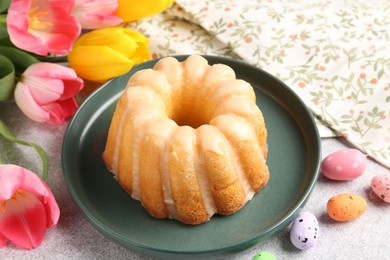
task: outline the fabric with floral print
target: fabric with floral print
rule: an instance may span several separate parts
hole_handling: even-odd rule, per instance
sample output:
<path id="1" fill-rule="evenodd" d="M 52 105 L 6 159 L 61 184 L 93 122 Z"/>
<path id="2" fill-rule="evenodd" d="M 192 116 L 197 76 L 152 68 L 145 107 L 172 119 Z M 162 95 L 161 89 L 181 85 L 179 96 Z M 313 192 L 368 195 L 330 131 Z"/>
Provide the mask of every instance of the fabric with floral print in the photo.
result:
<path id="1" fill-rule="evenodd" d="M 225 56 L 246 61 L 274 75 L 283 81 L 300 96 L 316 117 L 322 138 L 329 135 L 322 126 L 328 126 L 335 135 L 342 136 L 364 152 L 390 168 L 390 0 L 355 0 L 315 0 L 311 1 L 299 0 L 236 0 L 176 0 L 174 4 L 164 13 L 140 21 L 129 26 L 145 34 L 151 41 L 150 47 L 154 58 L 171 55 L 196 53 Z"/>

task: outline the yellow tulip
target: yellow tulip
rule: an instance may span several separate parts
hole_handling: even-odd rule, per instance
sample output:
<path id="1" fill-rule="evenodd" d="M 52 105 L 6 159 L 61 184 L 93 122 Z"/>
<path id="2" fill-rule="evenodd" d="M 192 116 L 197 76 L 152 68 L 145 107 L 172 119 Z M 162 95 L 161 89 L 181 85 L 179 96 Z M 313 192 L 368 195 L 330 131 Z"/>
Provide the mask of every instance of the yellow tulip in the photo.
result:
<path id="1" fill-rule="evenodd" d="M 154 15 L 163 11 L 169 7 L 173 2 L 173 0 L 141 0 L 143 1 L 137 0 L 118 0 L 119 6 L 117 10 L 116 15 L 122 18 L 126 22 L 130 22 L 134 21 L 150 16 Z"/>
<path id="2" fill-rule="evenodd" d="M 149 41 L 145 36 L 135 31 L 125 28 L 106 28 L 89 32 L 83 35 L 74 43 L 73 48 L 68 57 L 69 64 L 76 72 L 79 77 L 90 81 L 102 83 L 110 79 L 121 75 L 129 71 L 135 65 L 150 59 L 150 53 L 147 48 Z"/>

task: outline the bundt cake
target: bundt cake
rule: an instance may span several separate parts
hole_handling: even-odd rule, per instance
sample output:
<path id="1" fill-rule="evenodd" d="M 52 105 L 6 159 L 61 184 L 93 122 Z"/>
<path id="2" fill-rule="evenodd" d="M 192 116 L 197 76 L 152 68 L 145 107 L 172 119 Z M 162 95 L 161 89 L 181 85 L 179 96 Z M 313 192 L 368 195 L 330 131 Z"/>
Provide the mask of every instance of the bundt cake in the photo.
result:
<path id="1" fill-rule="evenodd" d="M 122 187 L 135 199 L 139 200 L 150 214 L 158 218 L 173 218 L 188 224 L 198 224 L 208 221 L 213 214 L 228 215 L 241 209 L 269 180 L 269 172 L 266 164 L 267 150 L 267 132 L 262 114 L 255 102 L 256 97 L 251 85 L 243 80 L 237 79 L 234 72 L 229 66 L 221 64 L 209 65 L 206 59 L 198 55 L 190 55 L 183 63 L 170 56 L 158 61 L 152 69 L 146 69 L 136 72 L 130 79 L 125 90 L 118 101 L 109 130 L 103 158 L 108 168 L 116 177 Z"/>

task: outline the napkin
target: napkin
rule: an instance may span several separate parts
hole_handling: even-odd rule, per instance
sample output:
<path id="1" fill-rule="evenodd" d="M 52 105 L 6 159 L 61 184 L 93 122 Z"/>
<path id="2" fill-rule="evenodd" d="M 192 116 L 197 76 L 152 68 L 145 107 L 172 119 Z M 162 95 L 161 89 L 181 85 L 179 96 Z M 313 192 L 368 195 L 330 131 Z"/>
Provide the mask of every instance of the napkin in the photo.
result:
<path id="1" fill-rule="evenodd" d="M 334 136 L 342 136 L 365 153 L 390 168 L 390 31 L 388 27 L 390 23 L 390 2 L 386 0 L 358 1 L 291 0 L 267 1 L 243 0 L 239 1 L 223 0 L 204 1 L 190 0 L 177 0 L 165 13 L 128 25 L 145 34 L 151 41 L 150 47 L 153 58 L 171 55 L 196 53 L 224 56 L 245 61 L 278 77 L 300 96 L 316 117 L 321 137 Z"/>

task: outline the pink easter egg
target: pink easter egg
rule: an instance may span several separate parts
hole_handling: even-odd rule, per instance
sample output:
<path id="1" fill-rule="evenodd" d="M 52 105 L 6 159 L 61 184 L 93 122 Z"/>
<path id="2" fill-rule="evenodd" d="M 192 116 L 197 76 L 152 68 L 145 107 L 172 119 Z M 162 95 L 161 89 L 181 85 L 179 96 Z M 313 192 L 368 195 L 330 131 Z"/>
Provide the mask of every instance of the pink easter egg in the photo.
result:
<path id="1" fill-rule="evenodd" d="M 375 194 L 379 197 L 385 202 L 390 203 L 390 174 L 379 174 L 381 175 L 377 175 L 371 179 L 371 187 Z"/>
<path id="2" fill-rule="evenodd" d="M 321 170 L 324 176 L 330 179 L 342 181 L 354 179 L 362 175 L 366 168 L 367 164 L 366 156 L 358 150 L 354 149 L 343 149 L 330 154 L 323 159 L 321 166 Z"/>

